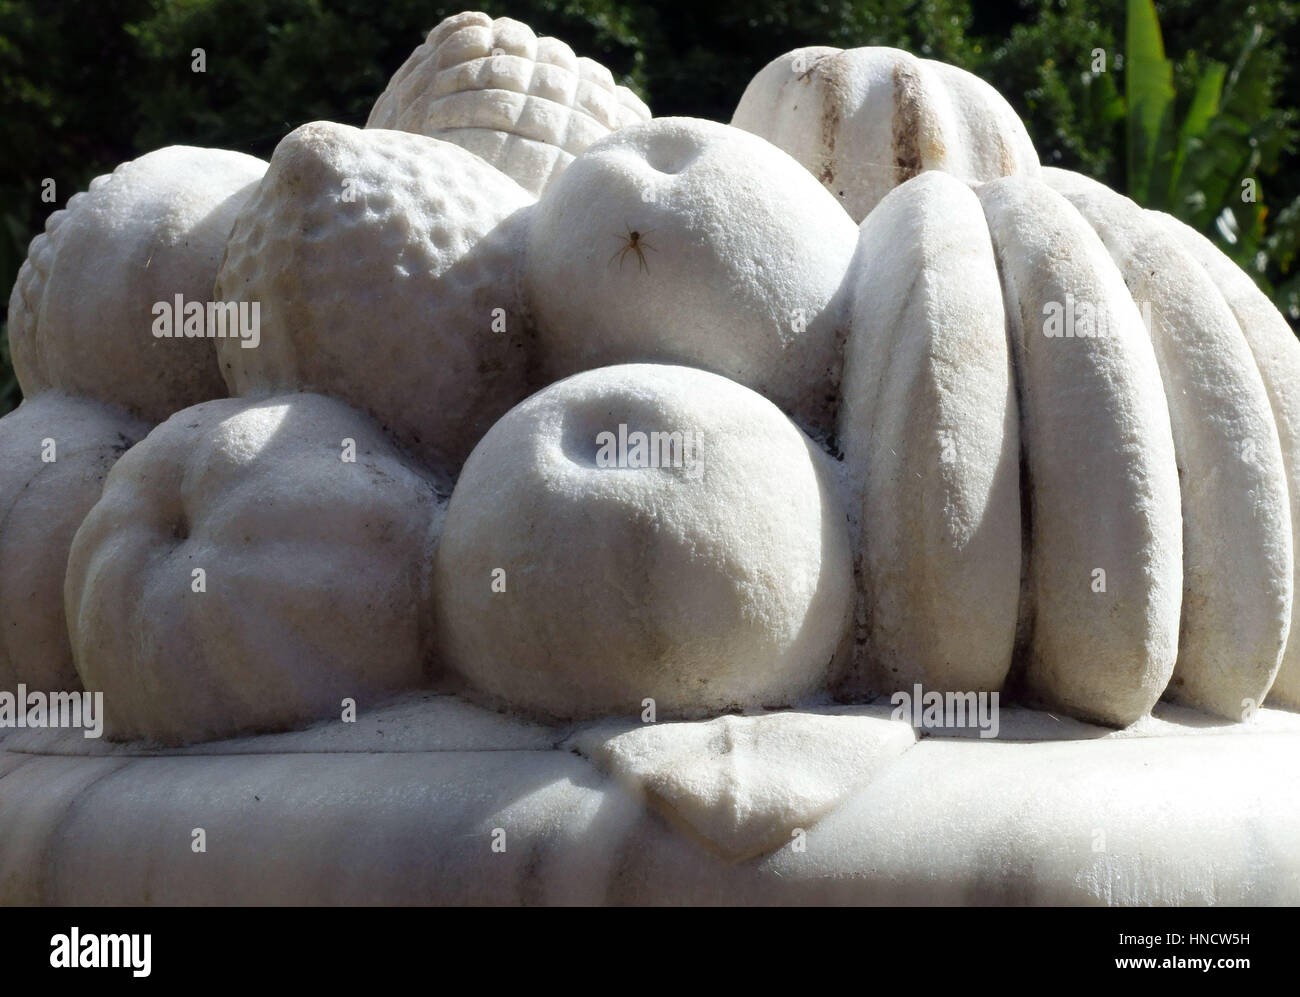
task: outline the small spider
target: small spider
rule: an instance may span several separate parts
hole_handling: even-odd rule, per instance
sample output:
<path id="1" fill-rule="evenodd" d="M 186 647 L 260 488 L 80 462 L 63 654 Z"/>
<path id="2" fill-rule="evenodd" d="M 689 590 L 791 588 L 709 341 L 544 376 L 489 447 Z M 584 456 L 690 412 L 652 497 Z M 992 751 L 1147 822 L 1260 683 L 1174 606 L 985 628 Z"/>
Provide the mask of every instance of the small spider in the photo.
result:
<path id="1" fill-rule="evenodd" d="M 645 240 L 646 233 L 630 229 L 630 226 L 625 226 L 627 235 L 617 235 L 616 238 L 622 240 L 624 245 L 611 256 L 609 266 L 617 259 L 621 270 L 627 253 L 635 253 L 640 269 L 648 273 L 648 264 L 643 250 L 658 251 Z"/>

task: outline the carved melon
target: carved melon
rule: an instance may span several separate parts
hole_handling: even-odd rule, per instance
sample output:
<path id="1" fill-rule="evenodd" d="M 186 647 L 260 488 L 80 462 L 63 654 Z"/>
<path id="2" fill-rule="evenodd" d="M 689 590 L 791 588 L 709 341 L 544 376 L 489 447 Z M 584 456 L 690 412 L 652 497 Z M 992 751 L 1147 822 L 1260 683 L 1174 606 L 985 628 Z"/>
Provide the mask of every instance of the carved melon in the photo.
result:
<path id="1" fill-rule="evenodd" d="M 1039 161 L 1025 128 L 1011 107 L 992 87 L 974 75 L 944 63 L 918 58 L 898 49 L 868 47 L 848 50 L 826 47 L 796 49 L 772 61 L 750 82 L 733 116 L 732 124 L 767 138 L 802 163 L 843 205 L 855 221 L 861 221 L 890 189 L 927 170 L 942 170 L 968 182 L 983 182 L 1003 176 L 1038 172 Z"/>

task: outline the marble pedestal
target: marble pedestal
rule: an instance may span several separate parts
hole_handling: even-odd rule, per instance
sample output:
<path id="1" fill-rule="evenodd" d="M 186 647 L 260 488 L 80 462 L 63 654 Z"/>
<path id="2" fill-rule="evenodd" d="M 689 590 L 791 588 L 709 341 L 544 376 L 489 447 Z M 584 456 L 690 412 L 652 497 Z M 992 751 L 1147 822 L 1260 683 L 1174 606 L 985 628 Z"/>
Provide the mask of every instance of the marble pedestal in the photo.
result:
<path id="1" fill-rule="evenodd" d="M 7 730 L 0 737 L 0 902 L 7 904 L 1297 904 L 1300 894 L 1300 714 L 1263 709 L 1253 724 L 1232 726 L 1171 706 L 1126 731 L 1111 731 L 1029 710 L 1004 708 L 996 740 L 968 731 L 918 737 L 883 707 L 829 708 L 813 713 L 869 735 L 881 762 L 860 780 L 827 780 L 820 797 L 789 800 L 779 792 L 783 765 L 822 769 L 813 738 L 813 757 L 774 762 L 758 724 L 692 725 L 701 748 L 690 752 L 725 790 L 657 778 L 651 754 L 611 750 L 616 737 L 644 737 L 630 723 L 557 730 L 518 722 L 446 696 L 420 693 L 363 713 L 357 723 L 327 722 L 306 730 L 165 750 L 84 739 L 79 731 Z M 707 814 L 692 809 L 692 791 L 715 801 Z"/>

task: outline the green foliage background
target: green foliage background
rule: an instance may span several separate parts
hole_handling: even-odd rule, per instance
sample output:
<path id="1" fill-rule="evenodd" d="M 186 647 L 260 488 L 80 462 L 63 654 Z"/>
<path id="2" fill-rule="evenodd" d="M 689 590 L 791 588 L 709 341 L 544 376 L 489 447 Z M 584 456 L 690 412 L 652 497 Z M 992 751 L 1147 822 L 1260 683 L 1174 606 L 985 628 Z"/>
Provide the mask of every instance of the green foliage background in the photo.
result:
<path id="1" fill-rule="evenodd" d="M 1297 4 L 1286 0 L 1172 0 L 1155 4 L 1164 51 L 1155 50 L 1141 0 L 1031 0 L 972 3 L 967 0 L 712 0 L 517 0 L 480 4 L 492 16 L 512 16 L 602 62 L 643 96 L 657 115 L 685 114 L 727 121 L 749 79 L 770 59 L 800 45 L 891 45 L 968 68 L 997 87 L 1023 117 L 1044 162 L 1084 172 L 1196 224 L 1243 264 L 1296 324 L 1300 319 L 1300 285 L 1294 268 L 1300 241 L 1300 177 L 1295 154 L 1300 86 Z M 434 24 L 465 6 L 412 0 L 0 0 L 0 288 L 8 289 L 46 215 L 95 176 L 160 145 L 189 144 L 237 149 L 267 158 L 282 135 L 308 120 L 328 119 L 361 125 L 386 81 Z M 0 414 L 20 400 L 0 329 Z M 1238 186 L 1245 175 L 1259 180 L 1259 203 L 1241 205 Z M 206 51 L 207 73 L 191 72 L 192 49 Z M 57 183 L 57 204 L 41 202 L 43 179 Z M 1105 72 L 1093 72 L 1097 49 L 1104 50 Z"/>

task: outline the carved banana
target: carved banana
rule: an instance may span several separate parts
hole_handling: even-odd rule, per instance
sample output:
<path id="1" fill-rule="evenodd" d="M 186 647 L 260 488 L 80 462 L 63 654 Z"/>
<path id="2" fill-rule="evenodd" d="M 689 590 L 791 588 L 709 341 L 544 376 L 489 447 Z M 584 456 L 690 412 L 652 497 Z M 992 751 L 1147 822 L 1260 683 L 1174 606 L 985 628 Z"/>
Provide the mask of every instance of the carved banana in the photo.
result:
<path id="1" fill-rule="evenodd" d="M 1155 355 L 1139 314 L 1101 240 L 1062 196 L 1034 178 L 1010 177 L 978 188 L 999 262 L 1016 364 L 1029 525 L 1027 589 L 1021 608 L 1026 683 L 1030 692 L 1079 716 L 1123 726 L 1148 713 L 1164 689 L 1175 665 L 1182 583 L 1182 552 L 1177 471 L 1168 415 Z M 1056 337 L 1044 322 L 1071 301 L 1089 302 L 1108 315 L 1109 334 L 1101 337 Z"/>

